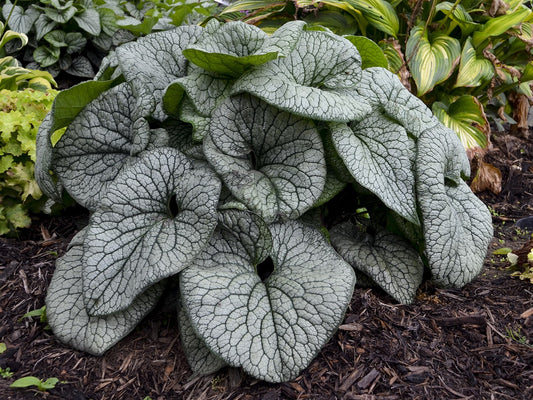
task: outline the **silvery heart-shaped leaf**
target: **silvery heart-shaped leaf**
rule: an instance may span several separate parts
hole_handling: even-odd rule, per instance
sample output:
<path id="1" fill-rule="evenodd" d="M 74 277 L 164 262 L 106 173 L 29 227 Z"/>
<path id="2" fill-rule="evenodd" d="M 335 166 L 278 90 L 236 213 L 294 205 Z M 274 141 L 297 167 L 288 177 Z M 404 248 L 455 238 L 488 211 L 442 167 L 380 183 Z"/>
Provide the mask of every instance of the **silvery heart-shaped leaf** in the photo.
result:
<path id="1" fill-rule="evenodd" d="M 265 32 L 253 25 L 236 22 L 229 22 L 222 25 L 215 19 L 211 19 L 206 26 L 201 36 L 196 43 L 190 45 L 182 52 L 190 61 L 204 69 L 213 72 L 232 77 L 238 77 L 250 67 L 263 64 L 278 57 L 280 53 L 282 54 L 293 47 L 301 33 L 304 23 L 300 21 L 285 24 L 281 33 L 269 37 Z"/>
<path id="2" fill-rule="evenodd" d="M 86 305 L 89 315 L 107 315 L 127 308 L 138 295 L 162 279 L 176 274 L 186 267 L 206 245 L 217 223 L 216 207 L 220 190 L 220 182 L 211 172 L 192 168 L 191 164 L 183 154 L 173 148 L 161 148 L 141 154 L 136 162 L 121 172 L 110 186 L 99 207 L 91 217 L 88 230 L 84 260 L 86 265 L 83 272 L 83 286 Z"/>
<path id="3" fill-rule="evenodd" d="M 362 272 L 369 277 L 396 300 L 401 303 L 409 304 L 414 300 L 417 290 L 422 281 L 424 269 L 424 265 L 415 249 L 406 241 L 384 230 L 380 230 L 373 236 L 359 230 L 351 223 L 345 223 L 334 227 L 330 231 L 330 239 L 333 246 L 342 257 L 357 270 Z"/>
<path id="4" fill-rule="evenodd" d="M 196 25 L 189 25 L 170 30 L 151 34 L 136 41 L 127 43 L 117 48 L 115 52 L 121 69 L 127 81 L 131 82 L 138 93 L 136 93 L 138 97 L 146 107 L 142 107 L 144 112 L 153 112 L 153 117 L 160 120 L 165 120 L 166 114 L 162 107 L 162 98 L 164 89 L 176 78 L 186 75 L 187 60 L 182 53 L 183 49 L 191 43 L 196 41 L 203 29 Z"/>
<path id="5" fill-rule="evenodd" d="M 179 98 L 180 96 L 179 90 L 184 90 L 200 114 L 204 116 L 209 116 L 217 106 L 229 97 L 231 88 L 234 81 L 208 72 L 196 72 L 173 81 L 168 87 L 163 100 L 168 101 L 168 97 Z M 166 106 L 171 112 L 173 106 Z"/>
<path id="6" fill-rule="evenodd" d="M 53 169 L 62 184 L 72 197 L 80 204 L 89 209 L 94 210 L 99 202 L 100 198 L 106 191 L 107 186 L 116 176 L 130 157 L 144 150 L 150 141 L 150 129 L 148 123 L 144 118 L 134 119 L 136 100 L 128 83 L 123 83 L 108 90 L 86 106 L 74 119 L 54 149 L 53 161 L 54 165 Z"/>
<path id="7" fill-rule="evenodd" d="M 258 216 L 248 211 L 237 209 L 222 208 L 219 212 L 219 229 L 224 229 L 226 239 L 230 244 L 232 248 L 243 247 L 248 255 L 250 261 L 254 264 L 258 264 L 268 257 L 272 248 L 272 237 L 269 229 L 265 222 Z"/>
<path id="8" fill-rule="evenodd" d="M 201 141 L 208 134 L 210 117 L 215 108 L 230 96 L 230 91 L 234 81 L 206 71 L 199 71 L 177 79 L 169 85 L 164 95 L 163 100 L 165 108 L 169 114 L 178 115 L 181 120 L 191 123 L 194 128 L 194 139 Z M 187 96 L 183 97 L 183 92 L 186 92 Z"/>
<path id="9" fill-rule="evenodd" d="M 366 100 L 375 111 L 376 108 L 393 120 L 396 121 L 405 128 L 408 133 L 416 137 L 424 130 L 439 124 L 439 122 L 432 113 L 430 109 L 418 98 L 408 91 L 402 84 L 398 77 L 386 69 L 377 67 L 374 67 L 363 70 L 360 84 L 354 88 L 355 92 Z"/>
<path id="10" fill-rule="evenodd" d="M 281 382 L 293 379 L 307 366 L 335 331 L 342 320 L 352 295 L 355 278 L 352 268 L 338 256 L 319 231 L 296 221 L 290 222 L 270 225 L 273 241 L 271 255 L 266 261 L 254 266 L 245 252 L 231 251 L 231 247 L 220 234 L 213 236 L 209 246 L 218 250 L 204 253 L 179 275 L 183 303 L 193 326 L 210 349 L 232 366 L 242 366 L 245 371 L 256 378 L 272 382 Z M 270 274 L 259 275 L 264 267 Z"/>
<path id="11" fill-rule="evenodd" d="M 191 124 L 185 122 L 177 119 L 169 118 L 163 122 L 162 126 L 167 132 L 169 140 L 169 146 L 177 149 L 191 159 L 206 160 L 203 154 L 203 146 L 194 140 Z"/>
<path id="12" fill-rule="evenodd" d="M 215 372 L 227 365 L 223 359 L 212 353 L 203 341 L 194 330 L 187 314 L 181 305 L 178 308 L 178 316 L 181 341 L 182 346 L 189 365 L 195 374 L 202 375 L 207 375 Z"/>
<path id="13" fill-rule="evenodd" d="M 353 177 L 358 183 L 379 197 L 385 205 L 414 223 L 418 223 L 418 217 L 416 207 L 414 174 L 411 169 L 411 161 L 414 157 L 415 151 L 406 132 L 403 127 L 374 111 L 361 121 L 348 124 L 339 123 L 331 124 L 332 138 L 335 148 Z"/>
<path id="14" fill-rule="evenodd" d="M 472 280 L 481 271 L 487 248 L 493 233 L 490 213 L 485 206 L 472 192 L 461 178 L 461 174 L 469 175 L 469 163 L 463 148 L 455 132 L 443 126 L 443 124 L 422 133 L 419 138 L 416 171 L 418 206 L 421 212 L 427 255 L 431 272 L 436 283 L 445 286 L 461 287 Z"/>
<path id="15" fill-rule="evenodd" d="M 83 295 L 82 274 L 83 264 L 84 244 L 87 228 L 77 234 L 71 241 L 68 252 L 56 261 L 56 268 L 47 293 L 46 302 L 46 310 L 48 322 L 56 336 L 63 342 L 77 349 L 96 355 L 102 354 L 130 332 L 156 304 L 163 291 L 163 286 L 159 284 L 151 287 L 135 299 L 129 307 L 120 312 L 102 317 L 95 317 L 87 315 Z"/>
<path id="16" fill-rule="evenodd" d="M 279 108 L 301 116 L 323 121 L 339 121 L 346 122 L 360 119 L 371 110 L 365 99 L 354 96 L 354 91 L 346 90 L 356 86 L 361 78 L 361 59 L 355 47 L 348 40 L 326 32 L 314 31 L 303 31 L 294 50 L 284 58 L 278 58 L 248 72 L 238 79 L 234 85 L 232 94 L 248 92 Z"/>
<path id="17" fill-rule="evenodd" d="M 315 127 L 311 121 L 297 117 L 273 107 L 249 95 L 241 95 L 230 98 L 214 111 L 211 119 L 210 134 L 204 140 L 204 151 L 206 158 L 236 198 L 244 203 L 253 211 L 257 212 L 268 224 L 278 217 L 294 219 L 309 209 L 320 196 L 325 184 L 326 170 L 321 139 Z"/>

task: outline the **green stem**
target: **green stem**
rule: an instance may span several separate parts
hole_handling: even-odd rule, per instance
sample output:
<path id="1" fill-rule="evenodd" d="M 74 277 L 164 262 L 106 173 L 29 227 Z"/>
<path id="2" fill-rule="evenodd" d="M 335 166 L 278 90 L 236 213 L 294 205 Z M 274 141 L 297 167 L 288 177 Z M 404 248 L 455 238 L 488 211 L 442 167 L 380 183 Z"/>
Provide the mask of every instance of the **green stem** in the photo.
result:
<path id="1" fill-rule="evenodd" d="M 5 24 L 0 33 L 0 38 L 2 38 L 7 27 L 9 21 L 13 13 L 15 8 L 18 1 L 19 0 L 15 0 L 8 16 L 5 22 Z"/>

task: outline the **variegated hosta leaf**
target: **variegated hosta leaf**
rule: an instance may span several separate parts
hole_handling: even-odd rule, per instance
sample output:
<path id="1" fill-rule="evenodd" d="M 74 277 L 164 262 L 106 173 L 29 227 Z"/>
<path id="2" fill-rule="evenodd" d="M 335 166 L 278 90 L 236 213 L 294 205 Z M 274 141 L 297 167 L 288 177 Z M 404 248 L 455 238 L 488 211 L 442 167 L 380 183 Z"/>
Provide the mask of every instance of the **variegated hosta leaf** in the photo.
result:
<path id="1" fill-rule="evenodd" d="M 207 252 L 181 273 L 180 283 L 183 303 L 193 325 L 208 347 L 232 366 L 242 366 L 245 371 L 254 377 L 271 382 L 280 382 L 294 379 L 310 362 L 335 331 L 342 320 L 352 295 L 355 278 L 352 268 L 339 257 L 318 231 L 295 220 L 282 224 L 270 225 L 273 241 L 271 256 L 273 270 L 267 278 L 262 280 L 256 271 L 261 269 L 262 265 L 254 266 L 245 252 L 231 252 L 230 246 L 221 235 L 213 236 L 210 247 L 220 250 Z"/>
<path id="2" fill-rule="evenodd" d="M 225 361 L 213 353 L 209 349 L 198 334 L 194 330 L 187 314 L 180 304 L 178 307 L 178 314 L 179 328 L 182 346 L 189 365 L 195 374 L 202 375 L 207 375 L 215 372 L 227 365 Z"/>
<path id="3" fill-rule="evenodd" d="M 357 270 L 362 272 L 369 277 L 396 300 L 401 303 L 410 303 L 414 300 L 417 290 L 423 279 L 424 265 L 418 254 L 408 242 L 384 230 L 379 231 L 373 236 L 360 231 L 350 223 L 345 223 L 330 229 L 330 239 L 333 246 L 342 257 Z"/>
<path id="4" fill-rule="evenodd" d="M 447 79 L 452 74 L 455 67 L 459 60 L 461 49 L 460 42 L 456 39 L 447 35 L 438 33 L 428 34 L 428 28 L 424 25 L 419 25 L 412 28 L 406 47 L 406 55 L 408 62 L 409 68 L 417 87 L 417 95 L 421 96 L 430 91 L 439 83 Z"/>
<path id="5" fill-rule="evenodd" d="M 321 139 L 315 127 L 311 121 L 297 117 L 267 104 L 254 97 L 246 94 L 232 97 L 223 103 L 212 115 L 209 135 L 204 139 L 204 151 L 206 158 L 223 180 L 235 197 L 261 216 L 268 224 L 278 217 L 295 219 L 311 207 L 321 194 L 325 184 L 326 170 Z"/>
<path id="6" fill-rule="evenodd" d="M 196 41 L 203 29 L 196 25 L 179 27 L 168 31 L 159 32 L 140 38 L 136 41 L 127 43 L 117 48 L 115 52 L 121 69 L 127 81 L 131 82 L 136 90 L 136 94 L 140 101 L 138 113 L 142 116 L 153 111 L 153 117 L 160 120 L 165 120 L 166 114 L 162 107 L 162 98 L 164 89 L 176 78 L 186 75 L 187 60 L 182 53 L 183 49 L 191 43 Z"/>
<path id="7" fill-rule="evenodd" d="M 493 232 L 490 213 L 485 206 L 472 192 L 461 178 L 461 174 L 469 175 L 469 163 L 463 148 L 455 132 L 441 125 L 427 130 L 419 137 L 416 167 L 416 189 L 426 245 L 426 254 L 433 277 L 437 284 L 445 286 L 461 287 L 468 283 L 481 271 L 487 248 Z"/>
<path id="8" fill-rule="evenodd" d="M 353 97 L 346 93 L 346 89 L 355 87 L 360 82 L 361 72 L 361 59 L 354 45 L 344 38 L 326 32 L 316 31 L 303 31 L 294 50 L 286 58 L 278 58 L 252 70 L 240 77 L 233 86 L 232 94 L 248 92 L 279 108 L 301 116 L 324 121 L 344 121 L 359 120 L 370 111 L 369 105 L 362 99 Z"/>
<path id="9" fill-rule="evenodd" d="M 128 83 L 123 83 L 108 90 L 86 106 L 74 119 L 60 140 L 56 145 L 53 152 L 53 169 L 62 184 L 68 192 L 78 203 L 87 208 L 93 210 L 97 207 L 101 196 L 106 193 L 108 184 L 113 180 L 132 155 L 139 153 L 147 147 L 150 139 L 150 129 L 148 123 L 144 118 L 134 119 L 136 100 Z"/>
<path id="10" fill-rule="evenodd" d="M 491 61 L 486 58 L 482 55 L 478 58 L 476 50 L 473 46 L 470 36 L 465 42 L 460 61 L 458 76 L 454 88 L 459 87 L 472 87 L 479 86 L 484 83 L 489 81 L 496 73 Z"/>
<path id="11" fill-rule="evenodd" d="M 115 180 L 102 200 L 100 207 L 95 211 L 90 220 L 84 259 L 86 265 L 83 272 L 83 286 L 86 305 L 90 315 L 106 315 L 125 309 L 142 292 L 162 279 L 178 273 L 189 264 L 206 245 L 217 223 L 216 207 L 220 190 L 220 183 L 212 172 L 194 169 L 185 156 L 177 150 L 169 148 L 162 148 L 142 154 L 136 162 L 122 172 Z"/>
<path id="12" fill-rule="evenodd" d="M 432 108 L 435 115 L 446 126 L 454 130 L 459 137 L 465 149 L 477 147 L 478 146 L 485 148 L 488 142 L 487 135 L 490 131 L 490 126 L 484 111 L 483 106 L 479 100 L 473 96 L 467 95 L 463 95 L 450 104 L 437 101 L 433 103 Z"/>
<path id="13" fill-rule="evenodd" d="M 406 129 L 407 132 L 415 137 L 422 131 L 439 123 L 430 110 L 422 101 L 407 90 L 402 84 L 398 77 L 384 68 L 375 67 L 363 70 L 360 84 L 355 88 L 355 92 L 362 97 L 374 108 L 380 110 L 391 119 L 397 122 Z"/>
<path id="14" fill-rule="evenodd" d="M 298 39 L 305 23 L 301 21 L 296 21 L 283 25 L 280 31 L 269 37 L 266 33 L 253 25 L 236 22 L 229 22 L 222 25 L 215 19 L 211 19 L 208 23 L 198 41 L 182 52 L 190 61 L 204 69 L 213 72 L 232 77 L 238 77 L 252 66 L 261 65 L 290 51 Z"/>
<path id="15" fill-rule="evenodd" d="M 55 271 L 47 292 L 46 303 L 46 310 L 48 322 L 56 336 L 63 342 L 77 349 L 99 356 L 128 334 L 155 305 L 163 291 L 162 284 L 154 285 L 134 299 L 130 306 L 120 312 L 102 317 L 89 316 L 86 310 L 83 295 L 82 273 L 83 265 L 84 244 L 87 228 L 77 234 L 70 243 L 68 252 L 57 261 Z"/>
<path id="16" fill-rule="evenodd" d="M 415 152 L 414 146 L 411 142 L 405 130 L 399 125 L 375 111 L 359 122 L 331 124 L 333 142 L 338 153 L 355 180 L 361 185 L 379 197 L 387 206 L 413 223 L 418 223 L 414 185 L 415 181 L 411 167 Z"/>

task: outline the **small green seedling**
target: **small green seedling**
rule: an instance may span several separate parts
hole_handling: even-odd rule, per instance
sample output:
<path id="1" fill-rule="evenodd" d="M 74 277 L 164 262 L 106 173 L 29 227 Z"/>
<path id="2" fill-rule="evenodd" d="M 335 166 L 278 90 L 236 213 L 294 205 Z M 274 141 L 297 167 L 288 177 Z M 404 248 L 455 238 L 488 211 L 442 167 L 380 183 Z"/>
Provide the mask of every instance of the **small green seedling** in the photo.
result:
<path id="1" fill-rule="evenodd" d="M 40 318 L 40 322 L 46 323 L 47 322 L 46 311 L 46 305 L 38 309 L 33 310 L 23 315 L 19 320 L 20 321 L 25 318 L 32 317 L 38 317 Z"/>
<path id="2" fill-rule="evenodd" d="M 32 386 L 36 386 L 39 391 L 43 392 L 54 388 L 59 381 L 59 379 L 54 377 L 55 378 L 49 378 L 44 381 L 43 380 L 33 376 L 29 376 L 18 379 L 10 385 L 10 388 L 27 388 Z"/>
<path id="3" fill-rule="evenodd" d="M 9 378 L 13 376 L 13 372 L 11 372 L 9 367 L 5 368 L 0 367 L 0 377 L 5 378 Z"/>
<path id="4" fill-rule="evenodd" d="M 4 353 L 5 352 L 7 348 L 5 343 L 3 342 L 1 342 L 0 345 L 0 354 Z"/>

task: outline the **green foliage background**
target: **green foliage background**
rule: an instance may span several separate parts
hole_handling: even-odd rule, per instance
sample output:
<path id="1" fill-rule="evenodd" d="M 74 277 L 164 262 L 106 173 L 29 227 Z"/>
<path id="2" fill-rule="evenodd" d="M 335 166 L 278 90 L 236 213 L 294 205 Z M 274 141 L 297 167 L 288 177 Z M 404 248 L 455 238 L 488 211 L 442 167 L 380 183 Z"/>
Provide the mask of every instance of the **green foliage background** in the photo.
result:
<path id="1" fill-rule="evenodd" d="M 31 222 L 29 211 L 36 212 L 40 210 L 44 203 L 43 195 L 34 178 L 34 166 L 36 150 L 35 142 L 38 129 L 43 119 L 50 109 L 53 101 L 58 92 L 51 89 L 45 92 L 28 89 L 13 91 L 4 89 L 0 91 L 0 235 L 4 235 L 18 228 L 28 227 Z"/>

